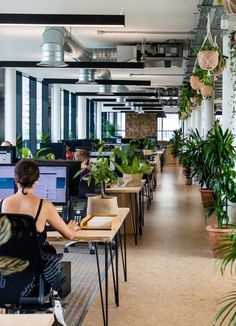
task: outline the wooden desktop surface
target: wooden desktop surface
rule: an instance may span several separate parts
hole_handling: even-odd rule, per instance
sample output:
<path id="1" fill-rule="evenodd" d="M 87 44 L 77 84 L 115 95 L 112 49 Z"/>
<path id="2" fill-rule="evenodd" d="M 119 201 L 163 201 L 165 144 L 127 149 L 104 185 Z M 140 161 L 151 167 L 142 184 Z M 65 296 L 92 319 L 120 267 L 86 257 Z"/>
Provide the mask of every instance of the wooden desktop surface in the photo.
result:
<path id="1" fill-rule="evenodd" d="M 113 186 L 109 188 L 106 188 L 105 191 L 108 195 L 109 193 L 118 194 L 123 194 L 128 193 L 126 194 L 133 193 L 139 193 L 142 189 L 145 184 L 146 180 L 141 180 L 142 184 L 141 186 L 133 187 L 126 187 L 122 186 L 118 187 L 119 186 Z"/>
<path id="2" fill-rule="evenodd" d="M 49 326 L 53 325 L 54 321 L 54 315 L 52 314 L 0 314 L 0 325 L 3 326 Z"/>
<path id="3" fill-rule="evenodd" d="M 111 242 L 123 223 L 127 216 L 130 210 L 129 208 L 119 208 L 119 213 L 120 221 L 113 230 L 81 230 L 81 229 L 76 232 L 76 236 L 74 240 L 80 242 Z M 47 232 L 47 237 L 49 241 L 57 240 L 61 240 L 64 239 L 62 235 L 58 232 L 56 231 L 51 231 Z"/>

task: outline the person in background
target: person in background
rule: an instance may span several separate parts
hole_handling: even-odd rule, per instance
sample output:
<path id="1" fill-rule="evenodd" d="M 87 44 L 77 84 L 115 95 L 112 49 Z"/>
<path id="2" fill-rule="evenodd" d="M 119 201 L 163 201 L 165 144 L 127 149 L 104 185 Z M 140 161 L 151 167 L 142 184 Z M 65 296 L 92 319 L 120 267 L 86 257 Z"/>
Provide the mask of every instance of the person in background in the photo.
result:
<path id="1" fill-rule="evenodd" d="M 66 160 L 73 160 L 74 158 L 74 154 L 71 150 L 71 145 L 67 142 L 65 142 L 66 148 Z"/>
<path id="2" fill-rule="evenodd" d="M 6 140 L 2 142 L 1 145 L 2 146 L 12 146 L 12 143 L 9 141 Z"/>
<path id="3" fill-rule="evenodd" d="M 82 169 L 87 167 L 86 166 L 89 164 L 90 158 L 90 154 L 88 150 L 83 149 L 79 149 L 77 153 L 75 155 L 75 160 L 77 160 L 81 162 L 81 167 Z"/>

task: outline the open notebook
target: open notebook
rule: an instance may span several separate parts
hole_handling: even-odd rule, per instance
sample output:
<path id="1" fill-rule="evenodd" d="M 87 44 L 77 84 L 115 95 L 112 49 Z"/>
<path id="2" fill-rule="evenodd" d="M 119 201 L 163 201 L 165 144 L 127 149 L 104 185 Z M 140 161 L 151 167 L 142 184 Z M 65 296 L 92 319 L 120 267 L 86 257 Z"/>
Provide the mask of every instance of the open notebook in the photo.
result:
<path id="1" fill-rule="evenodd" d="M 90 227 L 106 227 L 111 228 L 112 224 L 113 216 L 93 216 L 89 221 L 88 219 L 87 226 Z"/>

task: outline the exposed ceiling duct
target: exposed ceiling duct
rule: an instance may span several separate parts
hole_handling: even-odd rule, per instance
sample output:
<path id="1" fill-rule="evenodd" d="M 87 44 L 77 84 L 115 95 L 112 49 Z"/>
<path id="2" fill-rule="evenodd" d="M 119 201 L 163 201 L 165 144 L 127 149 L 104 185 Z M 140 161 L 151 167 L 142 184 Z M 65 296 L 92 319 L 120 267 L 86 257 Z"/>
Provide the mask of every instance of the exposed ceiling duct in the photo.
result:
<path id="1" fill-rule="evenodd" d="M 64 51 L 68 53 L 71 57 L 77 61 L 90 61 L 94 60 L 99 61 L 116 61 L 116 49 L 94 49 L 86 48 L 68 31 L 63 27 L 46 27 L 46 28 L 43 34 L 42 53 L 42 60 L 38 65 L 42 66 L 53 67 L 64 67 L 68 65 L 64 63 Z M 111 79 L 111 74 L 109 70 L 99 70 L 97 71 L 93 69 L 80 69 L 79 78 L 79 83 L 90 83 L 95 81 L 95 79 Z"/>
<path id="2" fill-rule="evenodd" d="M 117 90 L 116 90 L 118 93 L 129 92 L 129 89 L 124 85 L 118 85 L 117 88 Z M 126 96 L 118 96 L 116 99 L 117 102 L 122 103 L 126 102 Z"/>

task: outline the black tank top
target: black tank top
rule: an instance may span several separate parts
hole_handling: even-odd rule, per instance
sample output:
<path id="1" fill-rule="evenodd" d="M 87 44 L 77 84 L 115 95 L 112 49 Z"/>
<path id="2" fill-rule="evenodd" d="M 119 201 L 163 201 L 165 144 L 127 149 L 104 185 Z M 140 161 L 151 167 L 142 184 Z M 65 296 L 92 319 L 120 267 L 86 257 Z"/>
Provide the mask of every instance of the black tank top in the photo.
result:
<path id="1" fill-rule="evenodd" d="M 44 246 L 47 236 L 46 229 L 46 223 L 44 229 L 42 232 L 39 232 L 37 231 L 38 238 L 40 246 Z M 36 224 L 41 211 L 42 206 L 43 202 L 43 199 L 40 199 L 40 200 L 37 212 L 36 213 L 35 219 L 33 220 L 35 220 L 35 224 Z M 0 213 L 2 212 L 2 208 L 3 200 L 1 200 L 0 205 Z"/>

